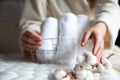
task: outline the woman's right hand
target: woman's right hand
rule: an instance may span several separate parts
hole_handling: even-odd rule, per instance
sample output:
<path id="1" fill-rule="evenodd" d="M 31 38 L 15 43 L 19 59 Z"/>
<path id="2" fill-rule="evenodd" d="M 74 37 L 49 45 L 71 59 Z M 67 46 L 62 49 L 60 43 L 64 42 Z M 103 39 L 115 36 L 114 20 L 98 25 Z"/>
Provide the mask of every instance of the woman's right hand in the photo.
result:
<path id="1" fill-rule="evenodd" d="M 41 46 L 42 42 L 42 37 L 37 33 L 33 31 L 28 30 L 24 32 L 21 37 L 21 44 L 24 50 L 32 52 L 36 52 L 37 49 Z"/>

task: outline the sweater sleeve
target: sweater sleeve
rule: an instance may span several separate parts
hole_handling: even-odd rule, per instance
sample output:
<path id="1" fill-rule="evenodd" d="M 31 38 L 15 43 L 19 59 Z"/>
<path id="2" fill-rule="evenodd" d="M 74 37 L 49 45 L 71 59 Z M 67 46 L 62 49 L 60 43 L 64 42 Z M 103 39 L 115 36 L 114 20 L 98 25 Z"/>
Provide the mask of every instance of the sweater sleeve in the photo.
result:
<path id="1" fill-rule="evenodd" d="M 120 9 L 118 4 L 118 0 L 98 0 L 97 4 L 96 15 L 95 19 L 95 23 L 99 22 L 103 22 L 107 25 L 108 31 L 107 33 L 110 35 L 110 41 L 109 39 L 105 38 L 108 40 L 109 40 L 109 44 L 111 48 L 115 43 L 118 33 L 118 31 L 120 27 L 120 21 L 119 23 L 120 19 Z"/>
<path id="2" fill-rule="evenodd" d="M 21 33 L 24 33 L 24 31 L 29 30 L 36 31 L 34 32 L 40 33 L 40 26 L 42 21 L 46 18 L 47 14 L 47 0 L 26 0 L 25 3 L 25 4 L 22 17 L 20 23 Z"/>

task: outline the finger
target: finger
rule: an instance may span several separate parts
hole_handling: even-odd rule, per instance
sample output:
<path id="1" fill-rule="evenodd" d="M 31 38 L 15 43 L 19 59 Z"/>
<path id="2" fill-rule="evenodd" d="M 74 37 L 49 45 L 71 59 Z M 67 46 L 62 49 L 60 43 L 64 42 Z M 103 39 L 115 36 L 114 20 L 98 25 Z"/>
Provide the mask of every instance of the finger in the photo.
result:
<path id="1" fill-rule="evenodd" d="M 33 51 L 31 48 L 24 47 L 26 46 L 22 43 L 23 44 L 21 44 L 23 49 L 30 52 Z"/>
<path id="2" fill-rule="evenodd" d="M 27 48 L 25 47 L 22 48 L 25 50 L 31 52 L 36 52 L 36 50 Z"/>
<path id="3" fill-rule="evenodd" d="M 29 37 L 31 36 L 25 33 L 22 35 L 22 39 L 23 37 L 27 38 L 31 38 Z"/>
<path id="4" fill-rule="evenodd" d="M 103 61 L 103 56 L 102 51 L 101 49 L 98 56 L 99 57 L 99 61 L 102 65 Z"/>
<path id="5" fill-rule="evenodd" d="M 103 56 L 101 56 L 100 61 L 101 64 L 103 64 Z"/>
<path id="6" fill-rule="evenodd" d="M 103 63 L 102 60 L 104 47 L 103 39 L 102 41 L 98 51 L 97 56 L 99 58 L 99 62 L 102 63 Z"/>
<path id="7" fill-rule="evenodd" d="M 32 35 L 34 31 L 27 30 L 26 32 L 25 30 L 25 34 L 28 35 Z"/>
<path id="8" fill-rule="evenodd" d="M 22 37 L 21 40 L 23 42 L 28 43 L 26 44 L 36 45 L 40 45 L 42 43 L 40 42 L 36 42 L 34 41 L 30 38 L 26 37 Z"/>
<path id="9" fill-rule="evenodd" d="M 94 44 L 93 51 L 94 55 L 97 55 L 97 53 L 99 49 L 101 42 L 100 37 L 99 36 L 95 34 L 94 40 Z"/>
<path id="10" fill-rule="evenodd" d="M 25 45 L 36 46 L 40 46 L 42 44 L 32 44 L 30 43 L 26 40 L 23 41 L 22 39 L 21 43 L 25 48 Z M 32 47 L 28 47 L 30 46 L 26 47 L 32 49 Z M 33 46 L 33 48 L 34 48 L 34 47 Z"/>
<path id="11" fill-rule="evenodd" d="M 38 42 L 42 40 L 42 39 L 38 33 L 34 32 L 32 32 L 31 37 L 30 35 L 31 39 L 32 39 L 36 42 Z"/>
<path id="12" fill-rule="evenodd" d="M 40 45 L 31 45 L 26 43 L 22 43 L 23 46 L 30 49 L 38 49 Z"/>
<path id="13" fill-rule="evenodd" d="M 23 46 L 23 49 L 30 52 L 34 50 L 27 48 Z"/>
<path id="14" fill-rule="evenodd" d="M 42 39 L 39 34 L 33 31 L 28 31 L 30 30 L 26 31 L 25 32 L 23 36 L 26 37 L 33 39 L 33 41 L 38 42 L 42 40 Z"/>
<path id="15" fill-rule="evenodd" d="M 100 63 L 103 64 L 103 59 L 104 47 L 104 40 L 102 40 L 102 48 L 101 55 L 102 55 L 100 59 Z"/>
<path id="16" fill-rule="evenodd" d="M 89 31 L 85 32 L 85 33 L 82 40 L 81 45 L 82 46 L 86 45 L 92 33 L 91 31 Z"/>
<path id="17" fill-rule="evenodd" d="M 37 51 L 35 50 L 24 47 L 23 48 L 24 50 L 35 53 Z"/>
<path id="18" fill-rule="evenodd" d="M 100 62 L 101 54 L 101 49 L 99 49 L 96 56 L 98 60 L 98 62 Z"/>
<path id="19" fill-rule="evenodd" d="M 22 43 L 23 48 L 30 51 L 35 51 L 40 47 L 35 45 L 30 45 L 26 43 Z"/>
<path id="20" fill-rule="evenodd" d="M 32 32 L 28 30 L 24 32 L 23 36 L 25 37 L 29 37 L 29 39 L 32 33 Z"/>

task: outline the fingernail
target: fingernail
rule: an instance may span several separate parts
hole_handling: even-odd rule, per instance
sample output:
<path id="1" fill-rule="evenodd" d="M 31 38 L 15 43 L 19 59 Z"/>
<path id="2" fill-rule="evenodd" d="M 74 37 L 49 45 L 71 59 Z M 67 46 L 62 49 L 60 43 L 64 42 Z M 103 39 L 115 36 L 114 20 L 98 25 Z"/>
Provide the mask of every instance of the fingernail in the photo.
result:
<path id="1" fill-rule="evenodd" d="M 103 59 L 101 57 L 100 61 L 102 65 L 103 63 Z"/>
<path id="2" fill-rule="evenodd" d="M 85 45 L 85 42 L 82 42 L 82 46 Z"/>

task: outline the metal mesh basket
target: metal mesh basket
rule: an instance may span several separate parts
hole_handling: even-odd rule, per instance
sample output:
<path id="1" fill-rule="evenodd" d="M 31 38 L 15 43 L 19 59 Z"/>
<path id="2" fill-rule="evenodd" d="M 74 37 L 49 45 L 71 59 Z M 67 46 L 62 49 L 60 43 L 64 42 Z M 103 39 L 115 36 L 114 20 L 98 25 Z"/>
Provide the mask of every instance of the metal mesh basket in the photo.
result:
<path id="1" fill-rule="evenodd" d="M 59 38 L 47 38 L 42 40 L 45 41 L 49 41 L 52 43 L 49 45 L 52 45 L 52 49 L 50 50 L 51 49 L 45 49 L 46 52 L 48 52 L 48 55 L 51 50 L 52 52 L 54 51 L 56 55 L 56 51 L 61 51 L 61 52 L 65 50 L 68 51 L 70 50 L 68 49 L 74 49 L 74 47 L 75 47 L 77 43 L 77 39 L 73 38 L 66 38 L 63 37 Z"/>

